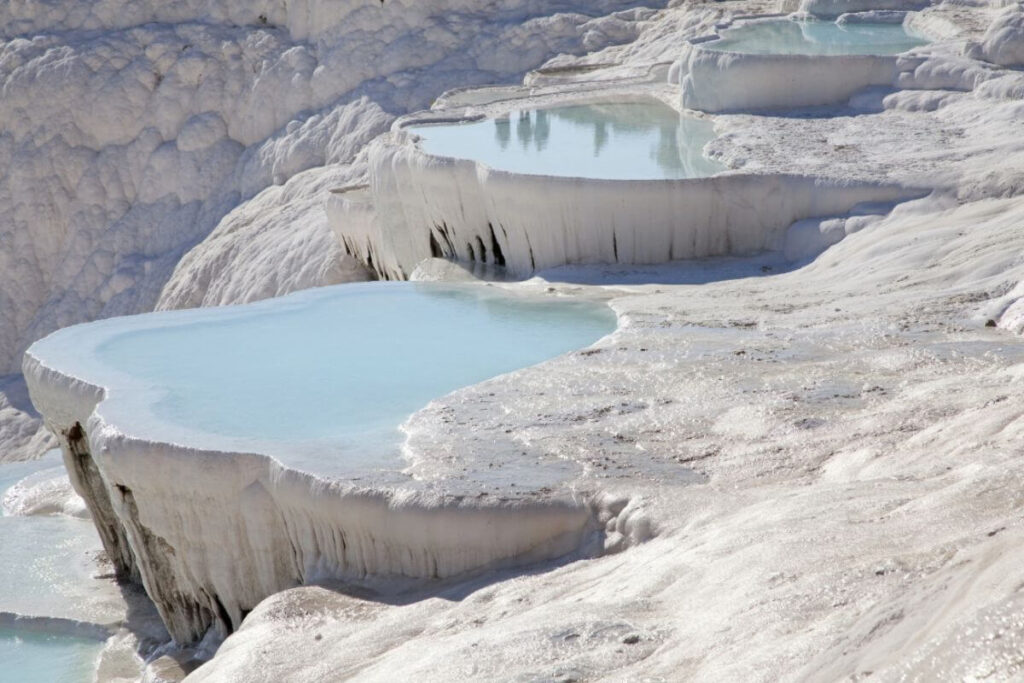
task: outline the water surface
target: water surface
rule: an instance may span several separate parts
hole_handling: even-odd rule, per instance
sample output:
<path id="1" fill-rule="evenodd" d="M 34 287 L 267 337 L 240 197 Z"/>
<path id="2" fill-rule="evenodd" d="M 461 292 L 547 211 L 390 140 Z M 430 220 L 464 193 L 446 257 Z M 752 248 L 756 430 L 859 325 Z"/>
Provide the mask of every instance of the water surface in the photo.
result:
<path id="1" fill-rule="evenodd" d="M 730 51 L 751 54 L 856 55 L 895 55 L 929 42 L 910 32 L 901 24 L 877 23 L 848 23 L 840 24 L 828 21 L 777 19 L 746 23 L 720 32 L 721 39 L 702 43 L 701 47 L 712 50 Z"/>
<path id="2" fill-rule="evenodd" d="M 623 180 L 703 178 L 724 170 L 724 166 L 703 156 L 703 147 L 715 137 L 712 124 L 705 120 L 683 116 L 663 103 L 612 103 L 523 110 L 502 118 L 463 123 L 411 126 L 405 129 L 422 137 L 421 148 L 432 155 L 469 159 L 484 163 L 495 169 L 524 174 Z"/>
<path id="3" fill-rule="evenodd" d="M 0 625 L 0 681 L 12 683 L 87 683 L 92 681 L 98 655 L 102 647 L 102 642 L 73 636 L 39 633 Z"/>
<path id="4" fill-rule="evenodd" d="M 101 549 L 97 532 L 90 521 L 59 516 L 10 516 L 0 513 L 0 627 L 0 681 L 35 683 L 80 683 L 92 680 L 95 663 L 103 644 L 102 638 L 83 638 L 63 633 L 69 622 L 112 623 L 122 618 L 125 611 L 113 580 L 96 578 L 97 574 L 107 570 L 97 562 Z M 54 451 L 35 461 L 0 464 L 0 498 L 14 484 L 26 478 L 59 476 L 62 472 L 60 452 Z"/>
<path id="5" fill-rule="evenodd" d="M 62 516 L 13 516 L 0 509 L 0 600 L 0 613 L 98 623 L 111 623 L 122 618 L 125 604 L 113 579 L 97 577 L 111 572 L 109 564 L 100 564 L 101 542 L 92 521 Z M 11 486 L 22 480 L 44 479 L 62 475 L 64 471 L 59 451 L 51 451 L 42 458 L 32 461 L 0 464 L 0 501 Z"/>
<path id="6" fill-rule="evenodd" d="M 166 312 L 98 322 L 58 332 L 34 346 L 32 352 L 51 365 L 112 389 L 100 410 L 105 419 L 143 438 L 232 451 L 254 451 L 271 455 L 294 467 L 323 474 L 357 476 L 382 467 L 397 467 L 402 436 L 398 425 L 431 400 L 454 390 L 588 345 L 615 328 L 615 316 L 607 306 L 561 299 L 513 296 L 491 287 L 393 283 L 369 283 L 325 288 L 251 305 L 202 310 Z"/>

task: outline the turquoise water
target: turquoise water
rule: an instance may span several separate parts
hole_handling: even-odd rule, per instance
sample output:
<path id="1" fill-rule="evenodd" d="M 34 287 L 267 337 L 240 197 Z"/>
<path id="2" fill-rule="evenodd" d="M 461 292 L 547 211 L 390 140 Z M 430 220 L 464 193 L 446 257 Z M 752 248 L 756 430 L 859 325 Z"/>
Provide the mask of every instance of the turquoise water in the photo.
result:
<path id="1" fill-rule="evenodd" d="M 922 38 L 912 34 L 901 24 L 870 23 L 853 23 L 841 24 L 825 21 L 795 21 L 787 19 L 778 19 L 746 23 L 721 31 L 721 39 L 702 43 L 701 47 L 708 49 L 754 54 L 856 55 L 895 55 L 928 42 Z"/>
<path id="2" fill-rule="evenodd" d="M 63 330 L 36 344 L 31 352 L 48 364 L 112 388 L 100 411 L 113 424 L 145 438 L 232 451 L 249 450 L 272 455 L 293 467 L 325 474 L 355 476 L 380 467 L 393 468 L 400 464 L 401 424 L 410 414 L 448 392 L 588 345 L 615 328 L 615 316 L 606 305 L 503 294 L 494 287 L 401 283 L 367 283 L 330 287 L 245 306 L 157 313 L 99 322 Z"/>
<path id="3" fill-rule="evenodd" d="M 463 123 L 411 126 L 405 129 L 422 137 L 421 148 L 432 155 L 469 159 L 484 163 L 495 169 L 524 174 L 607 179 L 675 179 L 705 177 L 724 170 L 723 166 L 705 157 L 701 151 L 714 136 L 713 125 L 708 121 L 683 116 L 663 103 L 651 102 L 582 105 L 518 111 L 502 118 Z"/>
<path id="4" fill-rule="evenodd" d="M 40 633 L 0 626 L 0 683 L 87 683 L 93 679 L 96 660 L 103 644 L 95 640 L 71 636 Z"/>

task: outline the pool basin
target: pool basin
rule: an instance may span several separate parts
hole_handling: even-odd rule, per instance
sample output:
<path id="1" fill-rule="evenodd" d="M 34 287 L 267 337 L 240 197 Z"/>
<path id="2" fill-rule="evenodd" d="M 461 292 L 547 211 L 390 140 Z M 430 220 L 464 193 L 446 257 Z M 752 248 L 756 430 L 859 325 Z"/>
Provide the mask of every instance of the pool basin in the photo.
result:
<path id="1" fill-rule="evenodd" d="M 722 29 L 718 34 L 691 41 L 679 63 L 682 105 L 689 109 L 715 113 L 808 107 L 843 104 L 856 92 L 871 86 L 892 87 L 901 71 L 913 69 L 919 61 L 905 53 L 909 50 L 926 44 L 927 40 L 899 23 L 877 23 L 866 21 L 833 22 L 822 20 L 795 20 L 778 18 L 744 22 Z"/>
<path id="2" fill-rule="evenodd" d="M 771 19 L 744 23 L 720 31 L 720 38 L 700 44 L 704 49 L 758 55 L 806 55 L 829 56 L 856 55 L 895 55 L 926 44 L 927 40 L 906 27 L 903 23 L 845 22 L 814 20 Z"/>

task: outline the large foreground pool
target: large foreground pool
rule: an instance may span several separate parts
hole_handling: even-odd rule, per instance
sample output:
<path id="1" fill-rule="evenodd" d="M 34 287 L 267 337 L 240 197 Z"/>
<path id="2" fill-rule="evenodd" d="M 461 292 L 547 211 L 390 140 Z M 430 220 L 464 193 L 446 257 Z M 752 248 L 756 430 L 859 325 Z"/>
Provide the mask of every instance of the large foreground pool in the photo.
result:
<path id="1" fill-rule="evenodd" d="M 401 283 L 368 283 L 330 287 L 245 306 L 157 313 L 103 321 L 61 330 L 33 346 L 30 353 L 50 367 L 109 388 L 108 398 L 98 409 L 105 419 L 131 435 L 212 449 L 266 453 L 293 467 L 322 474 L 354 476 L 378 469 L 393 469 L 399 464 L 400 423 L 429 401 L 458 388 L 586 346 L 615 328 L 615 316 L 606 305 L 510 295 L 491 287 Z"/>
<path id="2" fill-rule="evenodd" d="M 496 169 L 525 174 L 607 179 L 677 179 L 709 176 L 724 170 L 723 166 L 705 157 L 702 150 L 714 136 L 713 125 L 705 120 L 683 116 L 668 106 L 657 102 L 595 104 L 519 111 L 505 117 L 465 123 L 410 126 L 405 129 L 422 137 L 421 148 L 431 155 L 475 160 Z"/>
<path id="3" fill-rule="evenodd" d="M 909 32 L 902 24 L 878 23 L 847 23 L 841 24 L 827 21 L 778 19 L 752 22 L 723 30 L 720 39 L 700 44 L 705 49 L 755 54 L 852 55 L 894 55 L 927 43 L 925 39 Z"/>

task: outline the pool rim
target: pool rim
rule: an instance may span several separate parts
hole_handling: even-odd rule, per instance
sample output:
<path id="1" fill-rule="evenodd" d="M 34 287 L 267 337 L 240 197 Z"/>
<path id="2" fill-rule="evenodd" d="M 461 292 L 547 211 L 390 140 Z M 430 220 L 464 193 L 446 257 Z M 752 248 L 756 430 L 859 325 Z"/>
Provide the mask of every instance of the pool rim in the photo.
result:
<path id="1" fill-rule="evenodd" d="M 693 51 L 705 51 L 723 55 L 747 58 L 762 58 L 774 60 L 799 59 L 803 60 L 809 58 L 834 60 L 855 57 L 894 59 L 907 55 L 914 50 L 925 48 L 937 41 L 920 29 L 910 27 L 917 12 L 908 9 L 901 24 L 908 36 L 915 37 L 926 42 L 897 53 L 882 54 L 876 53 L 860 53 L 818 54 L 797 52 L 761 53 L 711 48 L 706 45 L 724 39 L 722 32 L 753 24 L 786 21 L 797 23 L 831 23 L 838 24 L 839 18 L 823 18 L 797 13 L 786 13 L 751 15 L 739 15 L 715 25 L 712 33 L 704 34 L 686 40 L 687 47 Z M 856 22 L 856 25 L 876 24 L 881 25 L 897 25 L 883 22 Z M 852 12 L 839 16 L 844 16 L 870 13 L 870 10 L 861 12 Z"/>

